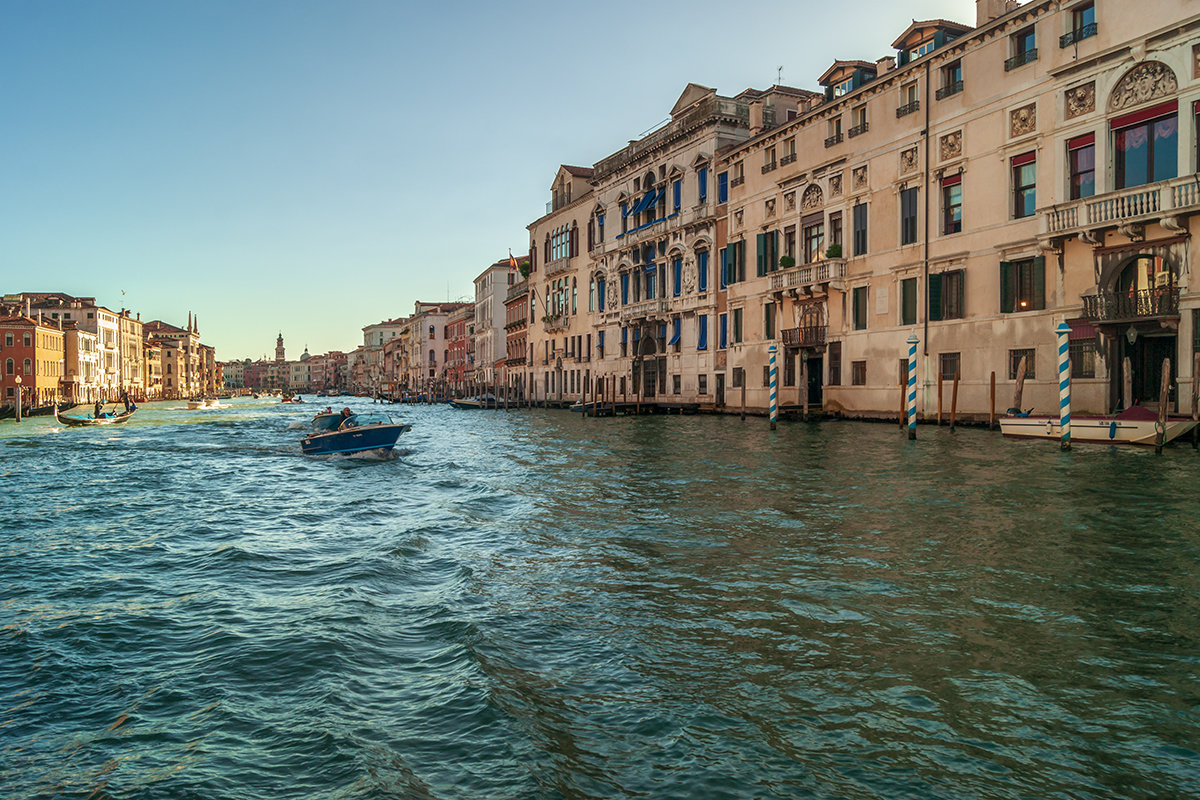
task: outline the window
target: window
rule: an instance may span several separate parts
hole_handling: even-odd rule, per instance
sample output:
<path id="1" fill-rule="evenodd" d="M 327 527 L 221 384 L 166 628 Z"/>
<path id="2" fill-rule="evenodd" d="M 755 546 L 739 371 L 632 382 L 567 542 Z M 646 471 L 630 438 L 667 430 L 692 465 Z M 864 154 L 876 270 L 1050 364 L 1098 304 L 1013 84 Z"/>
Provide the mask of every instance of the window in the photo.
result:
<path id="1" fill-rule="evenodd" d="M 778 231 L 772 231 L 758 234 L 756 238 L 757 262 L 757 276 L 762 277 L 778 268 Z"/>
<path id="2" fill-rule="evenodd" d="M 1176 103 L 1172 102 L 1115 119 L 1110 124 L 1113 135 L 1115 189 L 1121 189 L 1176 177 L 1177 172 L 1177 147 L 1178 129 Z"/>
<path id="3" fill-rule="evenodd" d="M 709 254 L 707 250 L 701 250 L 696 252 L 697 264 L 697 291 L 701 293 L 706 292 L 708 288 L 708 258 Z"/>
<path id="4" fill-rule="evenodd" d="M 763 305 L 763 313 L 764 327 L 763 325 L 764 338 L 769 340 L 775 338 L 776 307 L 774 302 L 769 302 Z"/>
<path id="5" fill-rule="evenodd" d="M 672 260 L 672 283 L 673 281 L 672 293 L 674 297 L 680 297 L 682 293 L 682 258 L 676 255 Z"/>
<path id="6" fill-rule="evenodd" d="M 1069 343 L 1069 354 L 1071 366 L 1071 378 L 1095 378 L 1095 365 L 1097 350 L 1095 337 L 1086 339 L 1071 339 Z"/>
<path id="7" fill-rule="evenodd" d="M 1064 48 L 1095 35 L 1097 31 L 1094 4 L 1090 2 L 1075 7 L 1071 13 L 1072 30 L 1060 37 L 1060 47 Z"/>
<path id="8" fill-rule="evenodd" d="M 1025 378 L 1029 380 L 1036 380 L 1036 372 L 1035 367 L 1036 363 L 1035 354 L 1035 349 L 1014 349 L 1009 351 L 1009 380 L 1016 380 L 1018 376 L 1020 364 L 1023 358 L 1026 364 L 1025 374 Z"/>
<path id="9" fill-rule="evenodd" d="M 762 386 L 765 388 L 770 386 L 770 364 L 763 365 L 763 377 Z"/>
<path id="10" fill-rule="evenodd" d="M 796 254 L 796 230 L 795 226 L 788 226 L 784 231 L 784 255 L 794 259 Z"/>
<path id="11" fill-rule="evenodd" d="M 708 350 L 708 329 L 707 314 L 697 315 L 697 350 Z"/>
<path id="12" fill-rule="evenodd" d="M 698 374 L 698 394 L 703 395 L 707 394 L 707 374 Z"/>
<path id="13" fill-rule="evenodd" d="M 670 339 L 667 343 L 676 353 L 680 352 L 682 347 L 682 318 L 676 317 L 672 322 L 672 334 Z"/>
<path id="14" fill-rule="evenodd" d="M 1043 256 L 1012 262 L 1001 262 L 1001 313 L 1011 313 L 1032 310 L 1040 310 L 1045 308 L 1045 273 Z"/>
<path id="15" fill-rule="evenodd" d="M 733 342 L 738 343 L 743 341 L 743 308 L 736 308 L 732 310 L 732 336 Z"/>
<path id="16" fill-rule="evenodd" d="M 1036 201 L 1036 154 L 1031 152 L 1013 158 L 1011 162 L 1013 191 L 1013 218 L 1022 218 L 1031 216 L 1035 213 Z"/>
<path id="17" fill-rule="evenodd" d="M 901 245 L 912 244 L 917 241 L 917 209 L 918 191 L 917 187 L 902 189 L 900 193 L 901 209 L 900 232 L 900 241 Z"/>
<path id="18" fill-rule="evenodd" d="M 1070 175 L 1070 198 L 1074 200 L 1093 196 L 1095 192 L 1095 134 L 1088 134 L 1069 140 L 1067 144 Z"/>
<path id="19" fill-rule="evenodd" d="M 908 60 L 911 61 L 933 51 L 936 45 L 934 39 L 930 39 L 908 50 Z"/>
<path id="20" fill-rule="evenodd" d="M 1005 70 L 1008 71 L 1036 60 L 1037 56 L 1035 28 L 1031 26 L 1010 37 L 1012 55 L 1005 63 Z"/>
<path id="21" fill-rule="evenodd" d="M 698 202 L 702 204 L 707 201 L 708 167 L 701 167 L 697 173 L 698 195 Z"/>
<path id="22" fill-rule="evenodd" d="M 717 178 L 718 184 L 718 193 L 717 202 L 724 205 L 728 200 L 728 191 L 729 187 L 728 172 L 723 172 L 718 174 Z"/>
<path id="23" fill-rule="evenodd" d="M 629 273 L 623 273 L 620 275 L 621 293 L 621 301 L 622 305 L 627 305 L 629 302 Z"/>
<path id="24" fill-rule="evenodd" d="M 728 345 L 728 318 L 727 314 L 719 314 L 719 349 L 725 349 Z"/>
<path id="25" fill-rule="evenodd" d="M 5 347 L 13 347 L 13 333 L 5 333 Z"/>
<path id="26" fill-rule="evenodd" d="M 853 222 L 854 256 L 863 255 L 867 253 L 868 249 L 868 222 L 867 205 L 859 203 L 853 207 Z"/>
<path id="27" fill-rule="evenodd" d="M 857 386 L 861 386 L 866 384 L 866 360 L 854 361 L 851 364 L 851 384 Z"/>
<path id="28" fill-rule="evenodd" d="M 899 104 L 896 111 L 896 117 L 900 118 L 916 111 L 920 108 L 918 96 L 918 85 L 915 81 L 901 86 Z"/>
<path id="29" fill-rule="evenodd" d="M 901 281 L 901 325 L 915 325 L 917 321 L 917 278 L 909 278 Z"/>
<path id="30" fill-rule="evenodd" d="M 853 322 L 854 330 L 863 330 L 867 328 L 867 311 L 868 289 L 867 286 L 853 288 Z"/>
<path id="31" fill-rule="evenodd" d="M 843 141 L 842 122 L 841 117 L 837 116 L 827 121 L 827 137 L 825 141 L 825 147 L 830 147 Z"/>
<path id="32" fill-rule="evenodd" d="M 672 376 L 673 394 L 677 395 L 681 394 L 681 375 L 677 374 Z"/>
<path id="33" fill-rule="evenodd" d="M 820 212 L 806 217 L 801 221 L 805 263 L 812 263 L 821 259 L 823 255 L 825 247 L 824 217 Z"/>
<path id="34" fill-rule="evenodd" d="M 950 319 L 959 319 L 963 317 L 964 297 L 964 270 L 958 270 L 941 272 L 928 275 L 928 316 L 931 321 L 938 321 Z"/>
<path id="35" fill-rule="evenodd" d="M 961 173 L 941 179 L 942 191 L 943 217 L 943 235 L 958 233 L 962 230 L 962 198 Z"/>
<path id="36" fill-rule="evenodd" d="M 841 386 L 841 342 L 830 342 L 827 347 L 829 362 L 829 376 L 828 381 L 831 386 Z"/>
<path id="37" fill-rule="evenodd" d="M 783 155 L 780 160 L 780 165 L 783 166 L 793 162 L 797 159 L 796 143 L 795 136 L 784 141 L 783 151 Z"/>
<path id="38" fill-rule="evenodd" d="M 940 100 L 957 94 L 961 92 L 963 88 L 961 61 L 956 61 L 941 68 L 941 78 L 942 84 L 936 93 L 936 99 Z"/>
<path id="39" fill-rule="evenodd" d="M 32 346 L 32 337 L 30 333 L 23 333 L 23 343 L 26 348 Z"/>
<path id="40" fill-rule="evenodd" d="M 15 370 L 15 366 L 13 358 L 6 359 L 5 368 L 5 373 L 8 375 L 13 375 Z"/>
<path id="41" fill-rule="evenodd" d="M 838 248 L 838 258 L 841 254 L 842 240 L 842 211 L 834 212 L 829 215 L 829 246 Z"/>
<path id="42" fill-rule="evenodd" d="M 745 241 L 738 241 L 729 244 L 725 249 L 724 281 L 729 284 L 745 281 L 745 268 L 744 257 Z"/>
<path id="43" fill-rule="evenodd" d="M 32 359 L 26 358 L 23 363 L 23 374 L 28 376 L 33 374 L 32 365 Z"/>
<path id="44" fill-rule="evenodd" d="M 848 132 L 848 136 L 852 138 L 866 132 L 869 128 L 867 120 L 867 107 L 863 105 L 856 108 L 851 111 L 851 127 Z"/>
<path id="45" fill-rule="evenodd" d="M 740 367 L 734 367 L 732 370 L 732 379 L 731 383 L 733 388 L 738 388 L 744 386 L 744 368 Z"/>
<path id="46" fill-rule="evenodd" d="M 764 163 L 761 171 L 765 174 L 773 170 L 777 167 L 777 151 L 775 146 L 764 149 Z"/>
<path id="47" fill-rule="evenodd" d="M 950 353 L 941 353 L 939 357 L 939 376 L 945 381 L 953 381 L 956 376 L 961 376 L 960 365 L 960 353 L 956 352 Z"/>

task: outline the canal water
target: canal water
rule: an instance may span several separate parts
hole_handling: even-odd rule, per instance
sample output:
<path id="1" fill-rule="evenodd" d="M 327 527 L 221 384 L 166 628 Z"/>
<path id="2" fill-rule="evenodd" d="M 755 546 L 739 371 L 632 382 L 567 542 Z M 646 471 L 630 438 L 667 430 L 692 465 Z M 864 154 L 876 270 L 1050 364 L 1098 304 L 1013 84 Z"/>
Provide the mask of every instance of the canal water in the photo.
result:
<path id="1" fill-rule="evenodd" d="M 60 430 L 46 419 L 0 424 L 0 797 L 175 798 L 1091 798 L 1196 797 L 1200 774 L 1200 456 L 1186 444 L 1165 451 L 1080 446 L 1065 455 L 1051 442 L 1011 442 L 983 430 L 921 428 L 914 444 L 890 424 L 788 423 L 772 434 L 762 418 L 654 417 L 590 420 L 562 411 L 462 412 L 443 407 L 388 407 L 413 427 L 396 459 L 369 463 L 301 458 L 297 428 L 315 409 L 239 399 L 218 410 L 188 411 L 171 402 L 145 406 L 128 426 Z"/>

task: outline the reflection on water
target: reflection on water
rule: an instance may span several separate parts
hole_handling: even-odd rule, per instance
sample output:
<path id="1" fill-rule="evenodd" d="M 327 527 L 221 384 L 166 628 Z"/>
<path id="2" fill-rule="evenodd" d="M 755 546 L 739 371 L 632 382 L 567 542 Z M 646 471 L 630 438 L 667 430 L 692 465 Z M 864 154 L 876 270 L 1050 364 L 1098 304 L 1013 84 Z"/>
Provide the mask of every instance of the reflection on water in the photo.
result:
<path id="1" fill-rule="evenodd" d="M 925 429 L 913 444 L 891 426 L 842 423 L 784 425 L 772 434 L 762 420 L 691 417 L 591 420 L 562 412 L 466 412 L 426 406 L 391 408 L 414 426 L 391 461 L 305 459 L 299 455 L 299 427 L 317 408 L 237 400 L 229 408 L 192 410 L 152 403 L 121 429 L 57 429 L 50 419 L 0 424 L 0 481 L 6 500 L 0 533 L 0 796 L 277 798 L 472 797 L 1037 798 L 1184 797 L 1200 785 L 1197 579 L 1200 458 L 1186 445 L 1164 453 L 1006 441 L 984 431 Z"/>

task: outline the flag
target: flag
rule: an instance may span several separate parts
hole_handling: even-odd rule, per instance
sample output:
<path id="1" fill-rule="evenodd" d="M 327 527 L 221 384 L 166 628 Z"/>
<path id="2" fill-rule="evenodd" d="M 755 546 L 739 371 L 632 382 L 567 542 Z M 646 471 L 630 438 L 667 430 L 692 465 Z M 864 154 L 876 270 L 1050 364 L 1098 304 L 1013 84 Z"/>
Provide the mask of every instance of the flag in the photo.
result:
<path id="1" fill-rule="evenodd" d="M 511 269 L 518 270 L 518 264 L 515 258 L 510 251 L 509 258 L 508 262 Z"/>

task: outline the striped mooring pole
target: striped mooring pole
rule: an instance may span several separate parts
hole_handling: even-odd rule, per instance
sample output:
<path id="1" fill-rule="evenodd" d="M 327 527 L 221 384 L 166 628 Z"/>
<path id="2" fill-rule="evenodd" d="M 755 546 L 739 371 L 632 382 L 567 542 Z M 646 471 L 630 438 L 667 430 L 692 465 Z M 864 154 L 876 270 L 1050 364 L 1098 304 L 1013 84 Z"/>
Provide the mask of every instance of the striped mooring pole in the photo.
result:
<path id="1" fill-rule="evenodd" d="M 917 392 L 916 384 L 917 380 L 917 345 L 920 341 L 914 332 L 906 341 L 909 346 L 908 359 L 908 393 L 907 398 L 908 420 L 908 439 L 916 440 L 916 412 L 917 404 L 916 400 Z"/>
<path id="2" fill-rule="evenodd" d="M 776 364 L 777 346 L 772 343 L 769 347 L 769 377 L 770 425 L 770 430 L 776 430 L 777 426 L 778 413 L 777 392 L 777 369 Z"/>
<path id="3" fill-rule="evenodd" d="M 1060 416 L 1061 450 L 1070 450 L 1070 375 L 1069 338 L 1070 328 L 1064 320 L 1055 329 L 1058 339 L 1058 369 L 1060 400 Z"/>

